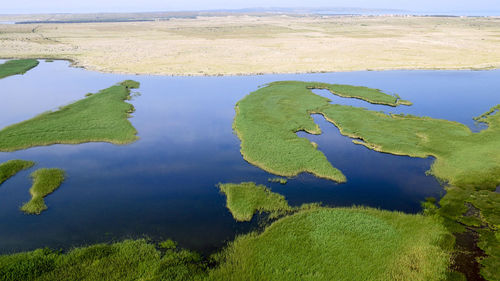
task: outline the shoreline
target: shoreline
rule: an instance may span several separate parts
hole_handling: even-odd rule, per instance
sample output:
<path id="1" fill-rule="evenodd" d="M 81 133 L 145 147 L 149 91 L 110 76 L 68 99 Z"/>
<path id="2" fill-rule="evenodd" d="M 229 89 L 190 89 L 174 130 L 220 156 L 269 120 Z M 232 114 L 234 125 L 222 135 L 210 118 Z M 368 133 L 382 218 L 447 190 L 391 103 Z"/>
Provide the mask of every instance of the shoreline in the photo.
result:
<path id="1" fill-rule="evenodd" d="M 20 56 L 16 57 L 0 57 L 0 60 L 29 59 L 43 60 L 64 61 L 69 62 L 69 67 L 78 68 L 93 72 L 120 75 L 137 75 L 159 76 L 182 77 L 226 77 L 249 76 L 278 75 L 290 75 L 309 74 L 332 73 L 363 72 L 375 71 L 379 72 L 384 71 L 491 71 L 500 69 L 500 64 L 481 67 L 470 66 L 466 67 L 415 67 L 375 68 L 355 68 L 343 70 L 330 70 L 326 71 L 322 70 L 318 71 L 308 71 L 304 72 L 300 71 L 280 72 L 262 72 L 232 73 L 161 73 L 147 72 L 149 73 L 126 72 L 100 69 L 94 66 L 88 66 L 80 64 L 77 60 L 70 58 L 38 57 L 30 56 Z"/>

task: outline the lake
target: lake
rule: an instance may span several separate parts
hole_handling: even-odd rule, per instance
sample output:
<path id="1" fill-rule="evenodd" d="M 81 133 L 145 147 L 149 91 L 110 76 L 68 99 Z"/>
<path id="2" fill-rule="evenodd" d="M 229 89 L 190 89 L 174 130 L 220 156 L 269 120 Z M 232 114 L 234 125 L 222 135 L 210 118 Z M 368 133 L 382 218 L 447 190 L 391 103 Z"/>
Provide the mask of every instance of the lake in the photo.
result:
<path id="1" fill-rule="evenodd" d="M 252 181 L 269 186 L 275 192 L 282 193 L 293 206 L 315 201 L 330 206 L 344 206 L 361 205 L 413 213 L 420 212 L 420 202 L 431 196 L 439 198 L 446 192 L 435 178 L 425 175 L 434 159 L 418 159 L 375 152 L 352 143 L 350 139 L 339 134 L 338 129 L 318 116 L 313 116 L 324 133 L 315 137 L 299 131 L 299 137 L 306 137 L 317 143 L 332 164 L 346 175 L 348 183 L 340 184 L 303 174 L 289 180 L 287 184 L 269 183 L 267 179 L 274 176 L 245 162 L 239 151 L 240 142 L 232 130 L 234 107 L 237 101 L 266 83 L 282 80 L 316 81 L 367 86 L 392 94 L 396 93 L 415 104 L 396 108 L 370 104 L 359 100 L 339 98 L 319 89 L 314 91 L 337 102 L 388 112 L 422 115 L 458 121 L 477 131 L 485 128 L 476 125 L 472 119 L 500 103 L 500 70 L 480 71 L 377 71 L 249 76 L 199 77 L 180 77 L 99 73 L 71 67 L 67 61 L 41 62 L 39 66 L 25 74 L 1 79 L 0 128 L 16 123 L 83 98 L 86 93 L 100 90 L 129 78 L 142 83 L 131 103 L 137 108 L 130 120 L 138 131 L 139 141 L 128 145 L 116 145 L 105 143 L 92 143 L 76 145 L 56 145 L 0 154 L 0 162 L 15 159 L 33 160 L 38 164 L 30 170 L 21 172 L 0 186 L 0 253 L 8 253 L 48 246 L 63 249 L 99 242 L 118 241 L 127 238 L 149 237 L 154 240 L 172 239 L 179 242 L 180 246 L 208 254 L 223 246 L 237 235 L 248 232 L 255 228 L 257 221 L 237 223 L 225 207 L 225 196 L 216 188 L 217 183 Z M 30 175 L 36 168 L 64 168 L 67 178 L 60 188 L 45 199 L 49 209 L 38 216 L 25 215 L 18 208 L 29 199 Z"/>

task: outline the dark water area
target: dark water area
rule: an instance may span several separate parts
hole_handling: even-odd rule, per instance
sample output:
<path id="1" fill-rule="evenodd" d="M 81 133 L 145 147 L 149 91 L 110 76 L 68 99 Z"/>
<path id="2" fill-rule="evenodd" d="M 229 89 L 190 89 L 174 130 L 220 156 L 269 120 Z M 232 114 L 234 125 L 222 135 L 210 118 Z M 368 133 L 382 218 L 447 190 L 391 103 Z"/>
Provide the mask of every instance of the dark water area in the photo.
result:
<path id="1" fill-rule="evenodd" d="M 420 202 L 429 196 L 440 197 L 445 191 L 433 177 L 425 175 L 433 160 L 412 158 L 379 153 L 352 143 L 350 139 L 339 134 L 338 129 L 319 116 L 313 116 L 323 131 L 323 135 L 315 136 L 299 133 L 317 143 L 330 161 L 346 175 L 348 182 L 341 184 L 304 174 L 288 180 L 288 184 L 268 183 L 267 179 L 274 176 L 245 162 L 239 151 L 240 142 L 232 130 L 235 103 L 249 93 L 270 82 L 282 80 L 316 81 L 367 86 L 398 94 L 404 99 L 412 101 L 415 105 L 380 109 L 389 112 L 401 112 L 457 121 L 473 127 L 472 117 L 479 116 L 500 102 L 500 71 L 396 71 L 215 77 L 183 77 L 104 74 L 71 67 L 66 61 L 40 62 L 39 66 L 24 75 L 13 76 L 0 80 L 0 128 L 16 123 L 83 98 L 86 93 L 100 90 L 127 79 L 133 79 L 140 82 L 139 94 L 130 101 L 137 109 L 130 120 L 138 131 L 139 141 L 128 145 L 115 145 L 104 143 L 90 143 L 78 145 L 54 145 L 0 154 L 0 162 L 12 159 L 36 160 L 37 166 L 27 171 L 23 171 L 0 186 L 0 253 L 28 250 L 45 246 L 64 249 L 99 242 L 118 241 L 127 238 L 149 237 L 154 240 L 171 238 L 184 247 L 206 253 L 213 252 L 238 235 L 252 230 L 257 222 L 241 223 L 235 222 L 225 206 L 225 198 L 216 187 L 216 183 L 251 181 L 266 185 L 285 196 L 292 205 L 319 201 L 330 206 L 344 206 L 361 205 L 413 213 L 420 212 Z M 67 178 L 61 187 L 45 199 L 49 209 L 38 216 L 25 215 L 18 208 L 29 199 L 30 173 L 44 167 L 64 168 Z M 364 107 L 371 107 L 370 103 L 362 102 Z"/>

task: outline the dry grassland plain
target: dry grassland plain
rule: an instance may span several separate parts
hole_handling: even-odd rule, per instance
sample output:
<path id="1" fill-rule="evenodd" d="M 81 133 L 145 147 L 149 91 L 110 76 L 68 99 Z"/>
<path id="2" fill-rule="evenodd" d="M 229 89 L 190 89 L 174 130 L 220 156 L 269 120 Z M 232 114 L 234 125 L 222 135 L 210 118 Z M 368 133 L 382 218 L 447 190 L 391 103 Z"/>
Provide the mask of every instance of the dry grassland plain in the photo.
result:
<path id="1" fill-rule="evenodd" d="M 0 58 L 48 58 L 72 60 L 76 66 L 103 72 L 173 75 L 229 75 L 275 73 L 293 73 L 395 69 L 483 69 L 500 67 L 500 18 L 421 17 L 387 16 L 370 17 L 366 16 L 321 17 L 315 16 L 293 17 L 289 16 L 240 16 L 200 17 L 193 19 L 175 19 L 153 22 L 102 23 L 28 24 L 16 25 L 0 23 Z"/>

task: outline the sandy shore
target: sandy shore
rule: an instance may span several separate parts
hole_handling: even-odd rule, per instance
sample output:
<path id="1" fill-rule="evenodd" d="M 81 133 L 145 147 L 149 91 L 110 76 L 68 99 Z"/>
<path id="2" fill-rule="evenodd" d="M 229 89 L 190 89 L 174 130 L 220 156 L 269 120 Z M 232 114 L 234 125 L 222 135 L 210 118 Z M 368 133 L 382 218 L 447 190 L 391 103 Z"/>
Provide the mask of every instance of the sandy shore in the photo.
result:
<path id="1" fill-rule="evenodd" d="M 0 58 L 48 58 L 72 60 L 75 65 L 102 72 L 173 75 L 238 75 L 272 73 L 294 73 L 399 69 L 484 69 L 500 67 L 500 18 L 396 17 L 385 16 L 375 17 L 343 17 L 228 16 L 224 17 L 200 17 L 196 19 L 177 19 L 155 22 L 99 23 L 0 25 Z"/>

